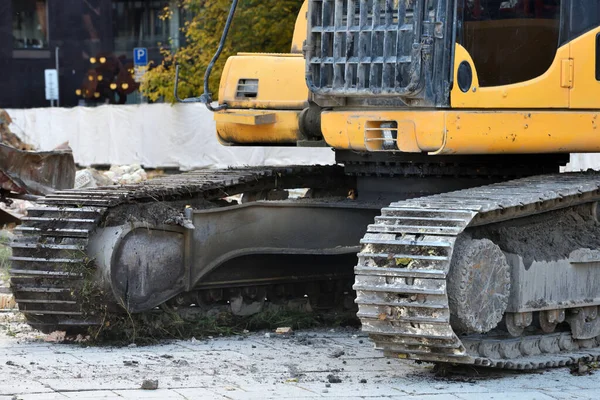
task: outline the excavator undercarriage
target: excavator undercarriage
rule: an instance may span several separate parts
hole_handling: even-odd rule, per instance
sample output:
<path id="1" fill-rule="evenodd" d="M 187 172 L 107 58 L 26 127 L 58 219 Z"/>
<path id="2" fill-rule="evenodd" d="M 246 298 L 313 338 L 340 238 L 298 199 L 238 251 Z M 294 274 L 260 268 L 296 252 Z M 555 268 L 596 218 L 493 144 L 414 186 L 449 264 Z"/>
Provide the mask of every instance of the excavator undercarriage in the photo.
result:
<path id="1" fill-rule="evenodd" d="M 15 243 L 11 282 L 19 306 L 31 325 L 44 331 L 65 330 L 72 332 L 93 331 L 128 313 L 168 312 L 179 307 L 194 310 L 196 316 L 225 310 L 236 315 L 251 315 L 272 306 L 311 310 L 352 310 L 356 301 L 363 328 L 386 354 L 423 360 L 522 369 L 564 365 L 600 356 L 596 341 L 600 335 L 594 270 L 600 262 L 598 247 L 599 226 L 596 205 L 600 197 L 600 177 L 597 173 L 528 175 L 534 173 L 556 171 L 565 157 L 554 157 L 551 164 L 533 164 L 540 160 L 511 157 L 512 175 L 493 175 L 474 166 L 487 160 L 467 158 L 455 163 L 456 171 L 466 171 L 461 190 L 435 185 L 437 177 L 423 178 L 424 171 L 435 171 L 438 166 L 407 161 L 395 172 L 404 178 L 392 178 L 372 159 L 352 162 L 354 155 L 341 153 L 338 158 L 347 160 L 346 172 L 341 166 L 250 168 L 195 172 L 158 179 L 140 185 L 59 191 L 50 195 L 24 219 Z M 368 190 L 373 180 L 400 179 L 408 183 L 395 197 L 406 199 L 388 204 L 390 194 L 377 196 Z M 310 188 L 305 197 L 281 200 L 294 188 Z M 431 187 L 409 185 L 417 176 Z M 225 201 L 243 193 L 241 204 Z M 362 165 L 362 175 L 347 171 Z"/>

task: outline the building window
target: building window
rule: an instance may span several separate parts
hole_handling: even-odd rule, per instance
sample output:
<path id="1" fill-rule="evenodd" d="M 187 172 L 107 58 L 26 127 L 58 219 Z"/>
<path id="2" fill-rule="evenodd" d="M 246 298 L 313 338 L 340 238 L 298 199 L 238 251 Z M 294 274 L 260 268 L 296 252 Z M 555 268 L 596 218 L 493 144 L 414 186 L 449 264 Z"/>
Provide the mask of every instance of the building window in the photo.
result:
<path id="1" fill-rule="evenodd" d="M 40 49 L 48 47 L 47 0 L 12 0 L 13 24 L 13 37 L 14 47 L 18 49 Z"/>
<path id="2" fill-rule="evenodd" d="M 179 16 L 177 12 L 172 18 L 168 19 L 161 18 L 165 12 L 165 7 L 172 6 L 176 6 L 177 2 L 172 0 L 149 0 L 145 1 L 133 0 L 114 0 L 112 4 L 113 8 L 113 25 L 115 52 L 120 53 L 129 53 L 134 47 L 158 48 L 160 43 L 166 47 L 169 43 L 169 39 L 173 36 L 178 37 L 179 33 Z"/>

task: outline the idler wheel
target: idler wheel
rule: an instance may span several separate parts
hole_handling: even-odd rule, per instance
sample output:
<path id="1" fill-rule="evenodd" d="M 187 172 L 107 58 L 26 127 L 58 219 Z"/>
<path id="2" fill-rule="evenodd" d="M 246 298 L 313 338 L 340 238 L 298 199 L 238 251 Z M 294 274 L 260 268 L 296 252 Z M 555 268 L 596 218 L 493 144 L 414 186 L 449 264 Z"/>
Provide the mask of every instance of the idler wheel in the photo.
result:
<path id="1" fill-rule="evenodd" d="M 447 288 L 451 315 L 451 324 L 456 333 L 485 333 L 496 327 L 501 320 L 507 307 L 510 290 L 510 270 L 505 256 L 499 247 L 487 239 L 459 238 L 455 246 L 448 278 L 448 284 Z"/>

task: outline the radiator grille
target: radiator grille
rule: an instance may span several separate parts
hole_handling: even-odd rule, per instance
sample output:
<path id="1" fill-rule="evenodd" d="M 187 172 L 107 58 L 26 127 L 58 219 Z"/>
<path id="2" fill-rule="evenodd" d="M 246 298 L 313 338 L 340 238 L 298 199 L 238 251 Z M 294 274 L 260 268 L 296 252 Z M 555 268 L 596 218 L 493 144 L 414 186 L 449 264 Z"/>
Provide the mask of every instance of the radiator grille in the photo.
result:
<path id="1" fill-rule="evenodd" d="M 236 94 L 236 98 L 240 99 L 251 98 L 256 98 L 258 93 L 258 86 L 259 82 L 258 79 L 239 79 Z"/>
<path id="2" fill-rule="evenodd" d="M 419 66 L 418 53 L 419 30 L 421 25 L 425 0 L 311 0 L 309 11 L 309 34 L 307 50 L 308 69 L 307 74 L 307 81 L 311 90 L 318 94 L 350 96 L 376 94 L 407 94 Z M 421 14 L 420 18 L 413 17 Z"/>

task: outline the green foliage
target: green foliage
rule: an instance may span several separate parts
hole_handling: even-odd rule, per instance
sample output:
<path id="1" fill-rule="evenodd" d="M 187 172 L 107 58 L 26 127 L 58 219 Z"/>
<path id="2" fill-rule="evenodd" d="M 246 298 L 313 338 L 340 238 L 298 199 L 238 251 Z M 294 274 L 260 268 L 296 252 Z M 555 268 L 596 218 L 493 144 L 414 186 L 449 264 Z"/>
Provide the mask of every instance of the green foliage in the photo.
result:
<path id="1" fill-rule="evenodd" d="M 140 89 L 150 100 L 155 101 L 162 98 L 169 102 L 174 102 L 173 90 L 174 89 L 175 63 L 181 64 L 179 97 L 192 97 L 203 93 L 204 73 L 218 46 L 230 8 L 231 0 L 182 0 L 181 6 L 193 17 L 184 26 L 187 44 L 173 53 L 166 49 L 162 50 L 164 58 L 162 63 L 146 73 Z M 296 19 L 303 0 L 240 0 L 234 20 L 223 52 L 213 71 L 210 81 L 210 89 L 215 100 L 218 96 L 218 87 L 222 70 L 228 57 L 239 52 L 289 53 Z M 163 18 L 167 19 L 171 17 L 173 10 L 166 9 Z"/>
<path id="2" fill-rule="evenodd" d="M 10 260 L 11 255 L 12 257 L 12 251 L 9 245 L 9 240 L 5 238 L 0 238 L 0 279 L 8 281 L 9 277 L 9 270 L 11 265 Z"/>

